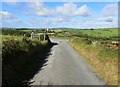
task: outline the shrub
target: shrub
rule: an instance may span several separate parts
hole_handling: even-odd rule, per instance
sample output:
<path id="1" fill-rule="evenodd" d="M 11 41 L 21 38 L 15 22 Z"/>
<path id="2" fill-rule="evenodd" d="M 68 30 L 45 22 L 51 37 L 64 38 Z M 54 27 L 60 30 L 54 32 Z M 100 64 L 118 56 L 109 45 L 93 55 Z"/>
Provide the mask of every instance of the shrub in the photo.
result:
<path id="1" fill-rule="evenodd" d="M 32 36 L 30 34 L 30 33 L 18 30 L 2 30 L 2 34 L 5 35 L 13 35 L 17 36 L 24 35 L 24 34 L 28 37 Z"/>
<path id="2" fill-rule="evenodd" d="M 3 78 L 2 82 L 3 86 L 18 85 L 25 85 L 27 84 L 26 81 L 29 77 L 31 74 L 35 69 L 39 63 L 43 59 L 42 57 L 45 52 L 45 51 L 47 44 L 48 43 L 44 44 L 40 43 L 42 42 L 36 41 L 32 41 L 24 38 L 22 41 L 14 40 L 15 39 L 4 41 L 3 40 L 2 52 L 3 64 L 2 62 L 3 66 Z"/>
<path id="3" fill-rule="evenodd" d="M 92 41 L 86 38 L 87 39 L 83 39 L 83 43 L 88 44 L 88 45 L 92 44 Z"/>

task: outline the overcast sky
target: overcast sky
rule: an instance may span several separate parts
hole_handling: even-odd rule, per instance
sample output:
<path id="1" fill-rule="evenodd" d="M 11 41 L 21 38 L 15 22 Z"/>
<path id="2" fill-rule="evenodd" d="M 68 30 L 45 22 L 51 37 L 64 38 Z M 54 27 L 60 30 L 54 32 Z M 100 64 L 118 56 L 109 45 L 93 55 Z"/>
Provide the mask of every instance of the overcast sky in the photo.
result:
<path id="1" fill-rule="evenodd" d="M 118 27 L 118 3 L 116 2 L 2 2 L 1 1 L 0 6 L 2 5 L 0 13 L 0 27 L 16 27 L 41 28 L 54 28 L 58 27 L 75 28 L 107 28 Z"/>

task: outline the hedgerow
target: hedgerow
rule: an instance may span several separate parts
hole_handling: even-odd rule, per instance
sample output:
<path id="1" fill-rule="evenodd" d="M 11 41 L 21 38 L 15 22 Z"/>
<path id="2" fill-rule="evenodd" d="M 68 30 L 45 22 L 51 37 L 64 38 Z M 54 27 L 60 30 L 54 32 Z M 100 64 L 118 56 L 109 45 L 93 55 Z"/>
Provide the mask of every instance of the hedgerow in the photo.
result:
<path id="1" fill-rule="evenodd" d="M 27 79 L 28 81 L 30 77 L 30 74 L 31 76 L 34 70 L 35 72 L 35 70 L 38 65 L 43 59 L 43 54 L 45 54 L 46 48 L 48 43 L 47 40 L 46 40 L 43 45 L 40 41 L 34 41 L 26 39 L 27 40 L 20 40 L 22 41 L 18 40 L 12 39 L 11 40 L 3 41 L 2 51 L 2 55 L 3 63 L 2 61 L 3 67 L 3 76 L 2 85 L 5 86 L 11 86 L 16 85 L 14 86 L 27 85 L 28 83 Z"/>

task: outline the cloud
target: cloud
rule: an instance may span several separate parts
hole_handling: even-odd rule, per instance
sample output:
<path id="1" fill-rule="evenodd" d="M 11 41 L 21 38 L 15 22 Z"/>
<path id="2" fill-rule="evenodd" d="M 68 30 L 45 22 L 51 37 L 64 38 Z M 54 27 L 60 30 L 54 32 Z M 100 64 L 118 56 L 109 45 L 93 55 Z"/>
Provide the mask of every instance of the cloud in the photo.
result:
<path id="1" fill-rule="evenodd" d="M 32 9 L 31 13 L 30 11 L 25 13 L 30 14 L 31 14 L 39 16 L 53 16 L 57 15 L 68 16 L 81 16 L 86 17 L 91 15 L 91 13 L 89 7 L 86 5 L 80 6 L 82 7 L 77 7 L 77 5 L 73 3 L 64 3 L 63 6 L 58 6 L 54 8 L 46 7 L 45 7 L 43 2 L 30 2 L 29 1 L 28 6 L 30 9 L 31 11 Z"/>
<path id="2" fill-rule="evenodd" d="M 66 21 L 64 20 L 66 19 L 59 17 L 55 17 L 57 18 L 51 18 L 50 21 L 53 22 L 57 22 L 58 23 Z"/>
<path id="3" fill-rule="evenodd" d="M 10 13 L 6 11 L 0 11 L 0 19 L 8 19 L 15 18 L 15 16 L 14 16 Z"/>
<path id="4" fill-rule="evenodd" d="M 58 11 L 58 13 L 63 15 L 66 16 L 78 16 L 76 15 L 85 16 L 90 16 L 90 14 L 91 14 L 89 9 L 87 5 L 84 5 L 78 8 L 77 9 L 77 5 L 73 3 L 66 3 L 62 6 L 58 6 L 56 10 L 57 13 Z"/>
<path id="5" fill-rule="evenodd" d="M 47 27 L 58 27 L 60 25 L 67 23 L 68 19 L 65 17 L 44 17 L 46 18 L 42 18 L 36 19 L 36 17 L 34 21 L 33 18 L 29 19 L 28 21 L 29 25 L 35 26 L 44 27 L 44 28 Z M 67 25 L 68 27 L 68 24 Z"/>
<path id="6" fill-rule="evenodd" d="M 17 19 L 13 21 L 14 23 L 18 24 L 22 24 L 24 22 L 22 21 L 23 20 Z"/>
<path id="7" fill-rule="evenodd" d="M 51 18 L 45 18 L 44 20 L 42 19 L 35 19 L 37 20 L 30 19 L 29 22 L 30 24 L 39 25 L 51 25 L 57 23 L 55 24 L 60 23 L 61 23 L 67 20 L 63 19 L 65 18 L 59 17 L 53 17 Z"/>
<path id="8" fill-rule="evenodd" d="M 113 18 L 111 16 L 106 18 L 106 22 L 113 22 Z"/>
<path id="9" fill-rule="evenodd" d="M 112 27 L 114 26 L 115 28 L 118 24 L 117 25 L 118 17 L 117 19 L 118 11 L 118 4 L 117 3 L 113 3 L 106 5 L 102 10 L 102 15 L 99 16 L 101 17 L 97 19 L 96 22 L 99 21 L 97 22 L 104 23 L 99 25 L 104 25 L 106 27 L 109 27 L 109 26 Z M 109 25 L 107 24 L 106 23 L 109 23 Z M 106 24 L 106 26 L 105 25 Z"/>
<path id="10" fill-rule="evenodd" d="M 112 4 L 109 4 L 104 7 L 102 11 L 102 15 L 105 16 L 113 16 L 118 14 L 118 4 L 116 3 Z"/>
<path id="11" fill-rule="evenodd" d="M 66 3 L 62 6 L 58 6 L 56 9 L 57 12 L 63 15 L 68 16 L 74 16 L 75 14 L 75 10 L 76 12 L 77 6 L 75 4 L 71 3 Z"/>
<path id="12" fill-rule="evenodd" d="M 12 6 L 18 6 L 17 2 L 15 1 L 13 2 L 5 2 L 8 4 Z"/>
<path id="13" fill-rule="evenodd" d="M 14 0 L 5 2 L 7 4 L 13 6 L 18 7 L 19 5 L 17 1 L 18 0 Z"/>
<path id="14" fill-rule="evenodd" d="M 34 10 L 38 10 L 42 8 L 43 8 L 43 3 L 41 2 L 28 2 L 28 6 L 31 8 L 36 9 Z"/>
<path id="15" fill-rule="evenodd" d="M 98 19 L 98 21 L 111 22 L 115 21 L 114 20 L 112 16 L 108 16 L 110 17 L 103 17 Z"/>
<path id="16" fill-rule="evenodd" d="M 79 18 L 75 19 L 77 18 L 65 17 L 54 17 L 50 18 L 52 17 L 48 18 L 50 17 L 43 19 L 32 20 L 31 18 L 31 22 L 29 19 L 29 23 L 35 26 L 37 26 L 42 27 L 40 26 L 49 27 L 64 27 L 71 28 L 69 27 L 74 28 L 104 28 L 117 27 L 117 21 L 115 20 L 118 20 L 112 17 L 101 18 L 97 19 L 98 18 L 92 18 L 92 21 L 91 18 Z"/>
<path id="17" fill-rule="evenodd" d="M 47 7 L 44 7 L 44 6 L 43 2 L 29 2 L 28 5 L 34 12 L 35 13 L 30 13 L 28 14 L 33 14 L 39 16 L 48 16 L 53 15 L 54 11 L 51 9 Z"/>
<path id="18" fill-rule="evenodd" d="M 75 13 L 77 15 L 86 16 L 90 16 L 91 14 L 91 13 L 87 5 L 84 5 L 80 7 L 80 9 L 79 7 Z"/>
<path id="19" fill-rule="evenodd" d="M 6 20 L 2 20 L 2 26 L 0 27 L 10 27 L 8 28 L 12 27 L 10 28 L 15 27 L 26 27 L 27 26 L 27 22 L 25 22 L 22 20 L 18 18 L 13 19 L 12 20 L 10 19 Z"/>

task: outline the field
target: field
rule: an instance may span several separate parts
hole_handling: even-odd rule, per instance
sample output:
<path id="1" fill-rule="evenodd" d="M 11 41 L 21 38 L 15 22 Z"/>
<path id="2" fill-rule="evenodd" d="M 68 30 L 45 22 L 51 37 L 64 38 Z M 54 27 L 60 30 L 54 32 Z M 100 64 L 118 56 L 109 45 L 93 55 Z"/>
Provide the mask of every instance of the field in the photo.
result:
<path id="1" fill-rule="evenodd" d="M 110 85 L 118 85 L 118 53 L 119 49 L 118 44 L 119 46 L 118 40 L 119 42 L 120 38 L 118 35 L 118 30 L 120 30 L 116 28 L 114 29 L 100 29 L 92 30 L 94 29 L 86 30 L 77 30 L 71 29 L 69 30 L 65 29 L 51 37 L 56 37 L 69 39 L 69 44 L 86 60 L 86 62 L 92 65 L 93 71 L 95 71 L 100 78 L 104 79 L 105 82 Z"/>
<path id="2" fill-rule="evenodd" d="M 79 30 L 81 29 L 77 30 L 78 29 L 74 30 L 64 30 L 64 32 L 69 32 L 70 34 L 79 35 L 79 34 L 91 36 L 95 36 L 99 37 L 97 36 L 103 37 L 114 36 L 118 36 L 118 30 L 116 29 L 100 29 L 90 30 L 92 29 L 86 30 Z"/>

